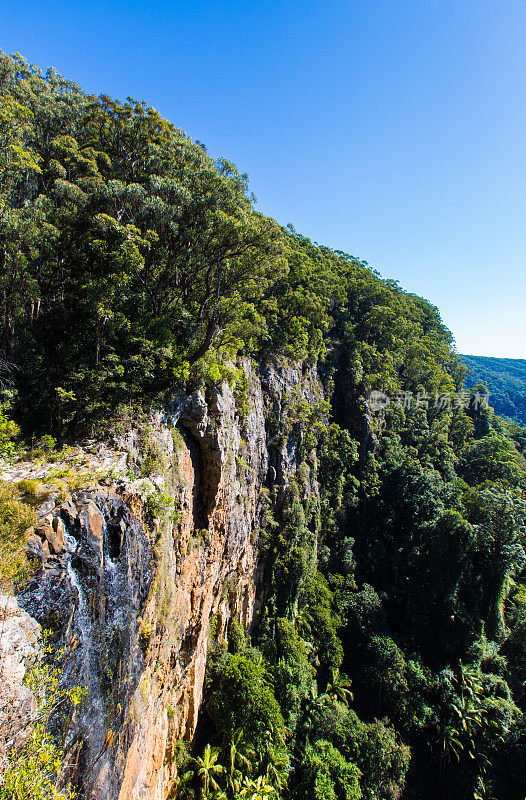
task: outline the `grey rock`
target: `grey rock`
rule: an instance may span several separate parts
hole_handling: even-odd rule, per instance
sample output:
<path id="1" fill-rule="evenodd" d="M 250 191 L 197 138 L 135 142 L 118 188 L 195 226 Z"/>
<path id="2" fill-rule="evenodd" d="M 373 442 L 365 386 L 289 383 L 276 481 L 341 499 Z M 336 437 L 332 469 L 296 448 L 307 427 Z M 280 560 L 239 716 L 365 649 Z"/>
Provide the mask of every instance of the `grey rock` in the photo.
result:
<path id="1" fill-rule="evenodd" d="M 36 510 L 37 518 L 42 518 L 51 513 L 55 507 L 56 503 L 56 496 L 51 496 L 44 501 Z"/>
<path id="2" fill-rule="evenodd" d="M 27 725 L 37 715 L 37 704 L 35 698 L 23 682 L 27 670 L 42 654 L 40 625 L 31 616 L 21 609 L 16 599 L 5 595 L 0 595 L 0 773 L 3 766 L 2 760 L 12 744 L 20 745 L 27 735 Z"/>
<path id="3" fill-rule="evenodd" d="M 67 497 L 60 507 L 60 513 L 62 517 L 65 521 L 68 526 L 73 526 L 78 517 L 78 513 L 76 508 L 71 497 Z"/>
<path id="4" fill-rule="evenodd" d="M 41 563 L 44 561 L 45 555 L 43 548 L 43 544 L 40 538 L 35 535 L 34 536 L 30 536 L 26 543 L 26 551 L 28 559 L 38 559 Z"/>

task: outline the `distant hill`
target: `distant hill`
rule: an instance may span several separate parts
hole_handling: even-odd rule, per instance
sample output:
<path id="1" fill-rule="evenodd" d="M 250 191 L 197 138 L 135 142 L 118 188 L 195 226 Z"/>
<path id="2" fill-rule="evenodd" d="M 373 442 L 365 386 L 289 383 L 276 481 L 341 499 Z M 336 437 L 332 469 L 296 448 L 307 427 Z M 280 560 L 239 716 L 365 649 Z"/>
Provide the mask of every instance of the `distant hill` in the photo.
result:
<path id="1" fill-rule="evenodd" d="M 467 355 L 461 355 L 462 359 L 472 373 L 466 376 L 466 386 L 471 387 L 479 381 L 485 382 L 490 392 L 490 404 L 497 414 L 511 419 L 526 426 L 526 360 Z"/>

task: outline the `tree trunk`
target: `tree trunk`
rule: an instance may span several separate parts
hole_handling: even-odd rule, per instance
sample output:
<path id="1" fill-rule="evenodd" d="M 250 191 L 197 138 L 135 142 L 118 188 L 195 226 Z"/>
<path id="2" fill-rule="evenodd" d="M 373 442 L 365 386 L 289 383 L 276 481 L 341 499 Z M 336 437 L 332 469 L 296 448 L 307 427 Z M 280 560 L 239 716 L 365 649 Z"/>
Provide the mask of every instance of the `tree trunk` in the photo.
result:
<path id="1" fill-rule="evenodd" d="M 192 365 L 208 351 L 215 335 L 217 328 L 217 323 L 215 319 L 211 319 L 208 324 L 204 339 L 200 346 L 190 355 L 189 360 L 190 365 Z"/>

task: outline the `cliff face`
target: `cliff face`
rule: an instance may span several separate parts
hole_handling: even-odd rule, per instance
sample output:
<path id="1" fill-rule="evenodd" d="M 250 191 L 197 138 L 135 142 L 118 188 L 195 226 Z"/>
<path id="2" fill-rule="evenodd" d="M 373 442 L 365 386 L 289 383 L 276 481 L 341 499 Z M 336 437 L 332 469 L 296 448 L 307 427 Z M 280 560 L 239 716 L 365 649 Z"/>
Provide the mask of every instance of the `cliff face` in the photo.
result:
<path id="1" fill-rule="evenodd" d="M 312 405 L 323 399 L 321 385 L 315 372 L 304 375 L 296 368 L 270 368 L 258 375 L 247 361 L 243 366 L 247 379 L 247 395 L 240 404 L 226 383 L 205 392 L 179 396 L 150 422 L 147 445 L 156 458 L 147 466 L 138 430 L 128 431 L 123 441 L 131 463 L 149 477 L 81 491 L 59 504 L 53 496 L 39 508 L 39 524 L 28 546 L 43 567 L 19 598 L 20 605 L 41 623 L 53 627 L 57 644 L 66 648 L 64 681 L 88 688 L 81 709 L 75 713 L 69 735 L 68 753 L 74 779 L 81 797 L 165 800 L 176 781 L 178 742 L 193 738 L 201 701 L 209 635 L 222 639 L 227 633 L 229 619 L 233 617 L 250 627 L 264 589 L 257 554 L 258 529 L 265 523 L 259 495 L 265 483 L 277 498 L 297 469 L 301 424 L 294 417 L 295 402 Z M 316 475 L 311 469 L 307 490 L 317 497 Z"/>
<path id="2" fill-rule="evenodd" d="M 42 650 L 39 625 L 31 616 L 21 610 L 15 598 L 0 594 L 0 771 L 6 766 L 8 751 L 13 744 L 17 745 L 24 741 L 27 735 L 28 725 L 37 715 L 37 703 L 30 690 L 23 682 L 28 666 L 40 657 Z"/>

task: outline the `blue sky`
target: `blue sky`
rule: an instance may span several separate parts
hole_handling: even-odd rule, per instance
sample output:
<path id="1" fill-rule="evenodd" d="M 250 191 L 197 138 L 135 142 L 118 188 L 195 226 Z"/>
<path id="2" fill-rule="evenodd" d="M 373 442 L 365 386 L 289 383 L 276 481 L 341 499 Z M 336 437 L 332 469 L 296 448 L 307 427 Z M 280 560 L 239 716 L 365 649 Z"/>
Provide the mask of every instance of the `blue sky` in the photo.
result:
<path id="1" fill-rule="evenodd" d="M 526 96 L 526 4 L 520 1 L 460 0 L 328 0 L 317 2 L 295 0 L 148 2 L 90 0 L 83 4 L 61 0 L 0 0 L 0 49 L 21 53 L 41 67 L 53 66 L 90 92 L 145 99 L 190 136 L 204 141 L 212 155 L 224 155 L 249 174 L 259 209 L 318 241 L 352 253 L 437 305 L 455 336 L 459 352 L 526 358 Z"/>

